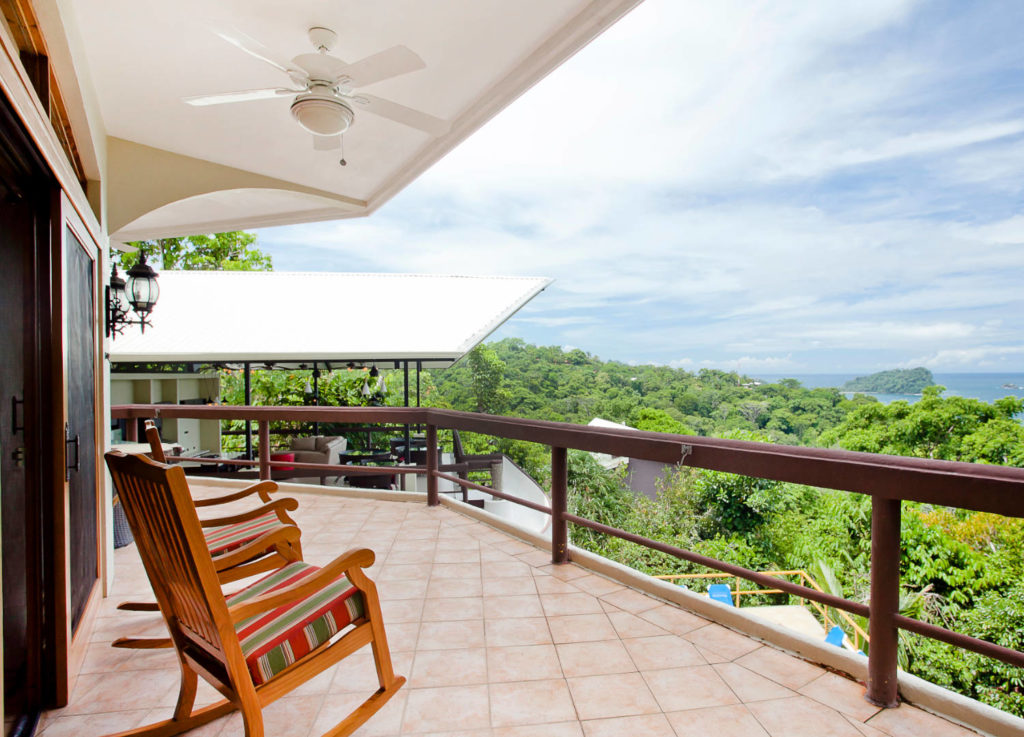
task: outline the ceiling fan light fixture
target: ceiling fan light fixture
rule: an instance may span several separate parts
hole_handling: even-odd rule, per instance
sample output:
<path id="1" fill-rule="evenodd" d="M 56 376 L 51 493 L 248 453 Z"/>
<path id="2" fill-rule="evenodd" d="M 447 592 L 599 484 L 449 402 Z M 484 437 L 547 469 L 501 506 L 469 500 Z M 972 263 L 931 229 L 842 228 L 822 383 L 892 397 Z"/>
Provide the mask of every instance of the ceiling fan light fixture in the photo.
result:
<path id="1" fill-rule="evenodd" d="M 291 105 L 291 112 L 296 121 L 310 133 L 321 136 L 334 136 L 343 133 L 349 128 L 354 118 L 354 112 L 346 103 L 337 98 L 314 94 L 299 95 Z"/>

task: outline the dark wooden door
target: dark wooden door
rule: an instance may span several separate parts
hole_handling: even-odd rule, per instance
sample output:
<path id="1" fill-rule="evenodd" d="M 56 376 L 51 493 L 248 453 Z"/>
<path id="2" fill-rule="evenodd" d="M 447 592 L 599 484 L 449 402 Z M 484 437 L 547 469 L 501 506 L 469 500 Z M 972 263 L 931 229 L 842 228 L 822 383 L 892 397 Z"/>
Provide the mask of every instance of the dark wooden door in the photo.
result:
<path id="1" fill-rule="evenodd" d="M 67 424 L 65 430 L 69 512 L 69 549 L 68 572 L 70 580 L 70 613 L 72 634 L 77 630 L 88 599 L 98 579 L 97 479 L 95 461 L 96 358 L 95 307 L 94 303 L 96 268 L 92 257 L 70 227 L 66 227 L 64 278 L 65 282 L 67 383 Z"/>
<path id="2" fill-rule="evenodd" d="M 40 410 L 39 358 L 36 285 L 39 253 L 49 250 L 48 229 L 49 187 L 29 141 L 0 98 L 0 265 L 0 389 L 0 543 L 2 547 L 3 647 L 5 717 L 12 719 L 14 729 L 30 729 L 45 699 L 42 683 L 45 651 L 43 645 L 43 496 L 49 488 L 43 476 Z"/>

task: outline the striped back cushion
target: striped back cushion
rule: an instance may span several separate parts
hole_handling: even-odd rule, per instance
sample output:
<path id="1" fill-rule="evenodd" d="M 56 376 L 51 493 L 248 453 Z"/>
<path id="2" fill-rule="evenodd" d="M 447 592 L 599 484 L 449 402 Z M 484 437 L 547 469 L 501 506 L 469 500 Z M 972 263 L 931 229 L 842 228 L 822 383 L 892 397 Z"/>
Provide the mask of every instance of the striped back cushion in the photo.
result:
<path id="1" fill-rule="evenodd" d="M 273 510 L 252 520 L 211 528 L 204 528 L 204 535 L 211 554 L 215 557 L 240 547 L 265 533 L 273 530 L 284 525 Z"/>
<path id="2" fill-rule="evenodd" d="M 255 685 L 263 683 L 329 640 L 337 633 L 364 615 L 364 602 L 362 594 L 343 576 L 309 597 L 241 621 L 236 626 L 242 650 Z M 295 562 L 284 567 L 240 591 L 227 597 L 229 606 L 297 582 L 321 569 L 303 562 Z"/>

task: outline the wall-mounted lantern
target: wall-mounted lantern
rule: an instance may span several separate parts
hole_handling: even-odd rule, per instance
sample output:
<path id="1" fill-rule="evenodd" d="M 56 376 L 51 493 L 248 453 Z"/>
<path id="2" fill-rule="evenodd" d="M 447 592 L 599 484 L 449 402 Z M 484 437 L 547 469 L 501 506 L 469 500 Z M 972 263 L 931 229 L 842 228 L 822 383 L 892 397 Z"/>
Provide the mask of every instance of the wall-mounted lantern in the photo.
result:
<path id="1" fill-rule="evenodd" d="M 147 264 L 145 254 L 140 252 L 139 261 L 127 271 L 127 282 L 118 275 L 116 263 L 112 267 L 109 283 L 106 289 L 106 335 L 113 338 L 122 333 L 126 325 L 138 324 L 143 333 L 147 325 L 152 326 L 148 318 L 159 297 L 158 275 L 152 267 Z M 135 312 L 139 319 L 133 320 L 128 319 L 129 308 Z"/>

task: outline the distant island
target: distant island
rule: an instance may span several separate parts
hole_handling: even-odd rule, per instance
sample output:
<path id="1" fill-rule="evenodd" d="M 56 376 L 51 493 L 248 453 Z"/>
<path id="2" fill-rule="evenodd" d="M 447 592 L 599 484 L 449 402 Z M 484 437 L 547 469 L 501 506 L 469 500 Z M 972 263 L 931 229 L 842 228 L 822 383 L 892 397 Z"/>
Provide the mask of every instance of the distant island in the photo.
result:
<path id="1" fill-rule="evenodd" d="M 883 393 L 890 394 L 920 394 L 924 388 L 935 384 L 933 375 L 930 370 L 922 367 L 910 369 L 897 369 L 882 371 L 848 381 L 841 388 L 846 391 Z"/>

